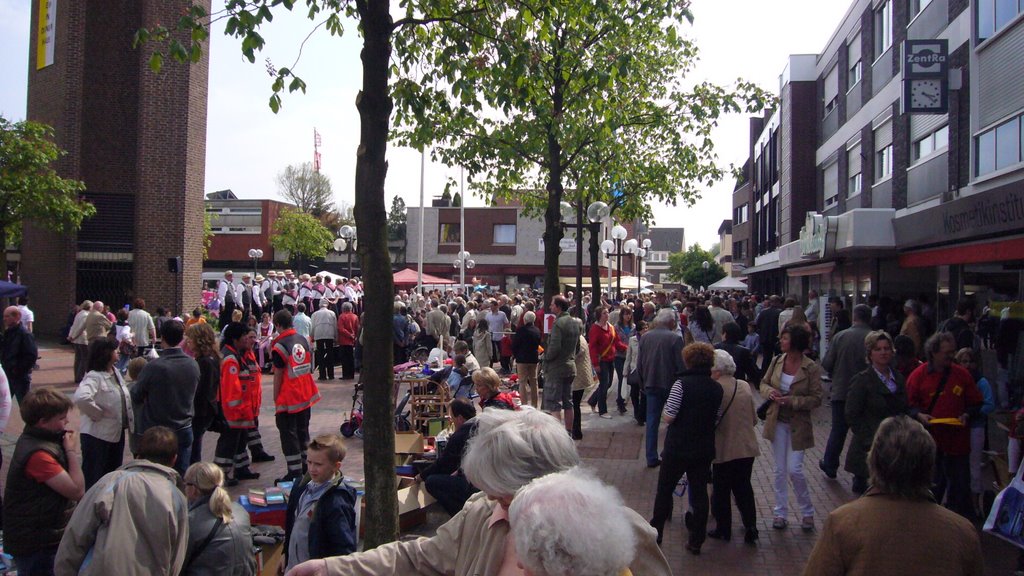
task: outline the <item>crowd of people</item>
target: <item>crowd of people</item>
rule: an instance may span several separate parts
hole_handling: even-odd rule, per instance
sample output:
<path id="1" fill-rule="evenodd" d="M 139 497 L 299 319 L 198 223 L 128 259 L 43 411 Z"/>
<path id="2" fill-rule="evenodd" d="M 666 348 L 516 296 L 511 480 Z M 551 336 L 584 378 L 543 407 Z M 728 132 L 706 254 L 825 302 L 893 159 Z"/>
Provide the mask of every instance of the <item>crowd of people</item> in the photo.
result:
<path id="1" fill-rule="evenodd" d="M 565 292 L 547 302 L 528 288 L 511 292 L 397 291 L 392 326 L 395 369 L 433 358 L 439 369 L 432 379 L 449 387 L 453 429 L 436 462 L 416 476 L 452 517 L 433 537 L 356 553 L 354 491 L 341 477 L 344 443 L 337 435 L 309 438 L 310 409 L 320 399 L 317 380 L 356 381 L 362 361 L 361 282 L 270 272 L 235 284 L 229 271 L 206 306 L 175 318 L 161 310 L 151 317 L 141 299 L 114 315 L 101 301 L 84 301 L 69 319 L 66 339 L 74 346 L 76 391 L 71 399 L 47 387 L 30 387 L 37 351 L 20 307 L 5 309 L 2 361 L 10 391 L 5 405 L 0 393 L 0 427 L 15 395 L 25 424 L 5 486 L 4 506 L 6 547 L 26 573 L 131 573 L 204 574 L 219 570 L 251 575 L 247 518 L 222 489 L 260 476 L 250 465 L 276 458 L 263 449 L 259 428 L 263 375 L 273 373 L 273 402 L 287 474 L 279 480 L 296 483 L 289 504 L 286 555 L 289 574 L 464 573 L 501 574 L 518 565 L 529 574 L 671 574 L 660 548 L 679 485 L 687 486 L 686 551 L 699 555 L 707 538 L 731 540 L 734 499 L 748 545 L 760 541 L 752 475 L 762 436 L 771 446 L 774 498 L 770 527 L 782 530 L 790 525 L 789 490 L 793 487 L 800 529 L 817 530 L 816 513 L 830 513 L 805 574 L 860 574 L 885 560 L 841 537 L 862 523 L 885 525 L 916 514 L 952 525 L 958 545 L 920 555 L 977 574 L 981 563 L 977 533 L 969 522 L 983 513 L 981 464 L 989 415 L 998 408 L 1019 410 L 1020 394 L 1009 384 L 1007 363 L 1016 346 L 1013 319 L 994 326 L 976 319 L 976 303 L 966 299 L 943 324 L 916 300 L 873 299 L 847 310 L 843 299 L 727 293 L 659 292 L 613 300 Z M 583 400 L 598 419 L 628 418 L 643 429 L 646 466 L 659 469 L 650 521 L 644 521 L 611 489 L 580 468 L 575 442 L 583 439 Z M 844 465 L 857 501 L 834 511 L 816 510 L 803 456 L 815 443 L 813 411 L 827 402 L 833 419 L 818 471 L 836 480 L 847 438 L 852 434 Z M 155 514 L 173 518 L 150 558 L 103 558 L 127 547 L 123 535 Z M 982 351 L 994 345 L 1001 365 L 995 383 L 981 376 Z M 203 462 L 202 440 L 207 431 L 218 434 L 213 462 Z M 80 434 L 65 431 L 70 409 L 82 412 Z M 1008 448 L 1012 472 L 1019 463 L 1019 441 L 1014 430 Z M 914 544 L 894 533 L 885 546 Z M 126 443 L 136 459 L 122 466 Z M 50 511 L 40 518 L 27 501 Z M 847 554 L 861 553 L 851 570 Z"/>

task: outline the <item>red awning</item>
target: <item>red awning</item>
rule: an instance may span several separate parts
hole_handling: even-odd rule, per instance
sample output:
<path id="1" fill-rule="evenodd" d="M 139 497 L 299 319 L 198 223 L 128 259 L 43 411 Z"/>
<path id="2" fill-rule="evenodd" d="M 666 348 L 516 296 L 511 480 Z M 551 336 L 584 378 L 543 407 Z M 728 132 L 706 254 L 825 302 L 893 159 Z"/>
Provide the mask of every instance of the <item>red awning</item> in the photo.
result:
<path id="1" fill-rule="evenodd" d="M 1013 261 L 1024 259 L 1024 237 L 1006 239 L 966 245 L 961 244 L 899 255 L 899 264 L 901 268 L 929 267 L 942 265 Z"/>
<path id="2" fill-rule="evenodd" d="M 418 271 L 410 268 L 407 268 L 398 272 L 393 275 L 393 282 L 395 286 L 416 286 L 419 281 Z M 422 283 L 425 285 L 435 285 L 442 284 L 446 285 L 455 284 L 454 281 L 424 273 L 422 276 Z"/>

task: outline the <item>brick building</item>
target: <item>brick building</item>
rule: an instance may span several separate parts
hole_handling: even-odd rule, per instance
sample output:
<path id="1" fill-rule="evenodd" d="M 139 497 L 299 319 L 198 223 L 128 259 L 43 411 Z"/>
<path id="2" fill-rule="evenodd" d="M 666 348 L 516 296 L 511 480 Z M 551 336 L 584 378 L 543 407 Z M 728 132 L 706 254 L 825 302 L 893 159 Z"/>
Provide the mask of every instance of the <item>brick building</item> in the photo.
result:
<path id="1" fill-rule="evenodd" d="M 36 330 L 55 336 L 63 325 L 67 309 L 83 299 L 99 299 L 118 307 L 138 295 L 152 307 L 198 301 L 201 269 L 207 100 L 208 52 L 196 64 L 184 65 L 166 59 L 161 74 L 152 73 L 147 65 L 152 47 L 131 48 L 133 33 L 141 27 L 174 22 L 189 3 L 182 0 L 144 0 L 114 4 L 93 0 L 71 1 L 33 0 L 29 61 L 27 118 L 54 126 L 57 144 L 68 153 L 55 165 L 62 176 L 82 180 L 86 185 L 85 198 L 96 204 L 97 212 L 74 237 L 63 237 L 26 223 L 22 244 L 21 269 L 23 282 L 30 285 L 37 307 L 46 302 L 47 312 L 37 315 Z M 48 4 L 50 20 L 41 22 L 40 1 Z M 209 0 L 199 1 L 209 11 Z"/>
<path id="2" fill-rule="evenodd" d="M 779 110 L 751 122 L 751 156 L 745 181 L 739 183 L 734 194 L 734 258 L 757 291 L 802 295 L 815 288 L 822 296 L 840 296 L 850 304 L 864 302 L 872 295 L 922 299 L 945 319 L 959 298 L 972 294 L 981 306 L 985 301 L 1024 300 L 1024 282 L 1019 271 L 1024 267 L 1024 67 L 1024 4 L 986 0 L 855 0 L 820 54 L 793 56 L 782 75 Z M 909 39 L 937 54 L 944 42 L 949 56 L 937 76 L 920 85 L 929 97 L 913 104 L 914 72 L 920 73 Z M 930 100 L 933 110 L 911 111 L 909 106 L 927 107 Z"/>

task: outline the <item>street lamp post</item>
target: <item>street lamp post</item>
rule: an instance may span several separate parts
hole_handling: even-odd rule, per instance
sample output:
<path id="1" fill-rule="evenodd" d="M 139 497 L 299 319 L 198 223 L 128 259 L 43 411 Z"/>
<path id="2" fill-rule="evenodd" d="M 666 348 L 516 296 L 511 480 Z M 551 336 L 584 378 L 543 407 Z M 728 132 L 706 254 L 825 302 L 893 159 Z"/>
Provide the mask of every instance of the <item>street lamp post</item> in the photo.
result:
<path id="1" fill-rule="evenodd" d="M 608 258 L 616 257 L 616 267 L 618 274 L 616 285 L 616 299 L 621 302 L 621 259 L 623 255 L 631 254 L 636 250 L 637 242 L 634 238 L 626 241 L 627 231 L 622 225 L 615 225 L 611 231 L 611 240 L 606 240 L 602 243 L 601 248 Z M 611 276 L 611 267 L 609 262 L 609 293 L 611 290 L 610 282 Z"/>
<path id="2" fill-rule="evenodd" d="M 565 221 L 573 217 L 573 206 L 569 203 L 564 201 L 559 204 L 562 219 L 560 223 L 561 229 L 571 228 L 577 230 L 576 246 L 577 250 L 576 267 L 576 287 L 578 292 L 576 309 L 578 318 L 583 318 L 582 303 L 582 235 L 583 230 L 589 230 L 591 234 L 597 234 L 600 229 L 601 221 L 611 213 L 607 203 L 596 201 L 588 205 L 585 214 L 581 203 L 576 206 L 576 223 L 570 224 Z M 588 222 L 583 222 L 585 215 Z"/>
<path id="3" fill-rule="evenodd" d="M 637 260 L 637 265 L 636 267 L 638 283 L 638 288 L 637 297 L 639 297 L 642 286 L 642 282 L 643 274 L 642 269 L 643 263 L 649 251 L 652 244 L 651 238 L 645 238 L 641 244 L 641 247 L 637 249 L 635 253 Z"/>
<path id="4" fill-rule="evenodd" d="M 703 271 L 703 287 L 706 292 L 707 290 L 707 275 L 710 264 L 708 261 L 703 261 L 702 265 Z"/>
<path id="5" fill-rule="evenodd" d="M 253 261 L 253 278 L 254 282 L 256 277 L 258 260 L 263 257 L 264 253 L 261 249 L 255 248 L 248 251 L 248 255 Z"/>
<path id="6" fill-rule="evenodd" d="M 357 250 L 357 231 L 355 227 L 348 225 L 343 225 L 339 232 L 339 238 L 334 241 L 334 249 L 340 253 L 347 253 L 348 277 L 352 278 L 352 253 Z"/>
<path id="7" fill-rule="evenodd" d="M 468 251 L 462 250 L 457 255 L 457 256 L 453 263 L 453 267 L 460 270 L 460 281 L 462 285 L 460 289 L 465 291 L 465 270 L 475 268 L 475 261 L 471 259 L 471 255 Z"/>

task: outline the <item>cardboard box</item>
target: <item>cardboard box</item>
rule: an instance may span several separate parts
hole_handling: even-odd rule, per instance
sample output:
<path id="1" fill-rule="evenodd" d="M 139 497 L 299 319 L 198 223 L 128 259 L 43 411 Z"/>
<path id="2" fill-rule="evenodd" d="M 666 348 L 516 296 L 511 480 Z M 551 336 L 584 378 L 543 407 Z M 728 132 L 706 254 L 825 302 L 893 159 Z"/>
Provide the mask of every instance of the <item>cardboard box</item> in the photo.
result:
<path id="1" fill-rule="evenodd" d="M 422 454 L 424 451 L 424 440 L 423 435 L 415 431 L 407 431 L 403 432 L 395 432 L 395 454 Z"/>
<path id="2" fill-rule="evenodd" d="M 279 568 L 283 561 L 284 542 L 280 542 L 273 545 L 267 546 L 263 546 L 258 558 L 259 572 L 259 576 L 278 576 L 279 572 Z"/>
<path id="3" fill-rule="evenodd" d="M 425 508 L 436 501 L 426 490 L 424 484 L 417 484 L 412 478 L 404 477 L 398 477 L 398 487 L 397 496 L 398 502 L 400 531 L 405 531 L 422 524 L 426 521 L 426 513 Z M 357 518 L 365 518 L 365 497 L 360 504 L 360 508 Z M 364 526 L 359 522 L 359 534 L 361 538 L 365 532 Z"/>

